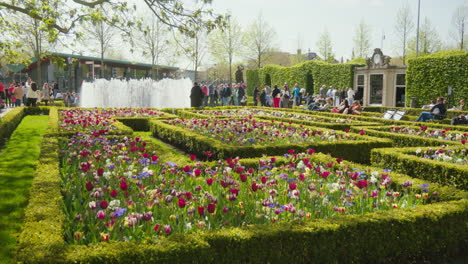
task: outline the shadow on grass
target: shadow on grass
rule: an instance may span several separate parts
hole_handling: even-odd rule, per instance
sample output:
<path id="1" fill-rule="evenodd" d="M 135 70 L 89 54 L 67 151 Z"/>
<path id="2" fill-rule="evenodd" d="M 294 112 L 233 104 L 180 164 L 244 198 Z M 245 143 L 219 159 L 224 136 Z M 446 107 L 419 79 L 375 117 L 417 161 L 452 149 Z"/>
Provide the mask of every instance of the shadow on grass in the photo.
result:
<path id="1" fill-rule="evenodd" d="M 48 123 L 48 116 L 27 116 L 22 121 L 6 144 L 4 149 L 0 153 L 0 247 L 0 263 L 9 263 L 13 262 L 14 252 L 17 236 L 21 230 L 21 225 L 24 214 L 24 209 L 27 203 L 29 191 L 33 177 L 35 168 L 40 154 L 40 147 L 42 138 L 46 131 Z"/>

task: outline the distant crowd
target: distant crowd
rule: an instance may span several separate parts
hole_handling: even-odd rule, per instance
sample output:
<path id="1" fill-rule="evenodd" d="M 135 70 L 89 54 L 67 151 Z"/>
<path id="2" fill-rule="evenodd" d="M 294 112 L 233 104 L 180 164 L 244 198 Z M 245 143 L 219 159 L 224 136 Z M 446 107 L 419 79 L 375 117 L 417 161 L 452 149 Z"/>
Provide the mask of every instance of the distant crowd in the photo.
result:
<path id="1" fill-rule="evenodd" d="M 0 108 L 8 107 L 7 108 L 23 106 L 31 106 L 35 107 L 42 101 L 46 106 L 50 103 L 54 103 L 54 99 L 63 99 L 66 106 L 71 106 L 77 103 L 78 97 L 75 93 L 68 92 L 64 94 L 60 92 L 57 82 L 53 81 L 49 83 L 48 82 L 44 83 L 41 89 L 36 82 L 35 82 L 30 78 L 25 82 L 20 82 L 18 81 L 9 83 L 7 88 L 0 81 Z"/>
<path id="2" fill-rule="evenodd" d="M 209 107 L 220 106 L 227 106 L 232 105 L 239 106 L 247 104 L 246 83 L 233 83 L 230 85 L 227 83 L 213 83 L 209 84 L 203 81 L 200 86 L 196 81 L 192 87 L 190 96 L 191 102 L 191 107 L 204 107 L 211 106 Z"/>

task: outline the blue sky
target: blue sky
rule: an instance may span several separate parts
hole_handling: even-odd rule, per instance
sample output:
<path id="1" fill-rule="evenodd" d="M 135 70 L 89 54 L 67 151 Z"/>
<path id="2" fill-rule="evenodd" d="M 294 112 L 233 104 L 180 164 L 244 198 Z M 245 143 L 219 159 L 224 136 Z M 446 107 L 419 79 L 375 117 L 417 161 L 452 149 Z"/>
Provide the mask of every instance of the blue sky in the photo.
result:
<path id="1" fill-rule="evenodd" d="M 396 56 L 395 20 L 399 8 L 408 3 L 414 16 L 414 22 L 416 26 L 418 0 L 290 0 L 214 0 L 212 7 L 216 12 L 223 13 L 230 11 L 243 27 L 253 21 L 261 11 L 264 18 L 277 32 L 276 46 L 281 50 L 295 53 L 298 45 L 298 39 L 302 39 L 302 50 L 317 51 L 316 43 L 321 33 L 326 27 L 330 33 L 336 58 L 350 58 L 353 46 L 353 40 L 355 29 L 362 19 L 372 28 L 371 48 L 381 47 L 382 32 L 385 32 L 386 38 L 383 43 L 383 52 L 391 56 Z M 421 0 L 421 22 L 427 16 L 438 32 L 441 39 L 448 44 L 453 40 L 448 35 L 451 28 L 452 15 L 457 7 L 463 5 L 468 6 L 468 0 Z"/>

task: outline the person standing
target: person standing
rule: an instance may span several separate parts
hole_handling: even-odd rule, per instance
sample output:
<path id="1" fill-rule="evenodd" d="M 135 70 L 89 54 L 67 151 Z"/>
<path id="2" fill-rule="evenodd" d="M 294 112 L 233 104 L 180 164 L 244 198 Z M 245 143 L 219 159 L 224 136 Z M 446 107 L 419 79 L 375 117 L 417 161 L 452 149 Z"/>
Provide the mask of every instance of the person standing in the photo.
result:
<path id="1" fill-rule="evenodd" d="M 44 102 L 46 106 L 48 106 L 48 102 L 50 99 L 50 92 L 49 85 L 46 81 L 46 83 L 44 83 L 43 88 L 41 94 L 41 101 L 43 101 Z"/>
<path id="2" fill-rule="evenodd" d="M 300 90 L 300 101 L 299 99 L 300 106 L 304 100 L 305 102 L 306 90 L 303 86 Z"/>
<path id="3" fill-rule="evenodd" d="M 22 100 L 24 97 L 24 91 L 23 87 L 21 83 L 19 83 L 14 89 L 13 91 L 14 101 L 16 107 L 22 106 L 21 105 Z"/>
<path id="4" fill-rule="evenodd" d="M 195 82 L 193 87 L 192 87 L 190 96 L 191 100 L 191 107 L 200 107 L 202 104 L 202 102 L 204 94 L 201 88 L 198 84 L 199 83 Z"/>
<path id="5" fill-rule="evenodd" d="M 290 92 L 289 88 L 287 83 L 285 83 L 283 88 L 281 92 L 281 107 L 284 108 L 289 108 L 289 100 L 291 95 Z"/>
<path id="6" fill-rule="evenodd" d="M 257 106 L 258 105 L 259 97 L 259 91 L 258 87 L 255 87 L 253 93 L 253 100 L 254 106 Z M 263 104 L 262 105 L 263 107 Z"/>
<path id="7" fill-rule="evenodd" d="M 229 84 L 225 84 L 224 89 L 223 87 L 222 98 L 222 105 L 224 106 L 228 106 L 231 98 L 232 93 L 231 86 L 230 88 Z"/>
<path id="8" fill-rule="evenodd" d="M 278 108 L 280 107 L 281 93 L 280 88 L 279 90 L 278 85 L 275 84 L 274 87 L 273 92 L 272 90 L 273 104 L 274 108 Z"/>
<path id="9" fill-rule="evenodd" d="M 208 91 L 210 102 L 209 101 L 209 106 L 212 107 L 214 106 L 214 96 L 215 90 L 214 83 L 211 83 L 208 87 Z"/>
<path id="10" fill-rule="evenodd" d="M 238 100 L 239 104 L 237 105 L 243 105 L 246 101 L 245 94 L 245 90 L 242 83 L 241 85 L 240 83 L 238 90 Z"/>
<path id="11" fill-rule="evenodd" d="M 15 105 L 15 100 L 16 100 L 13 94 L 13 92 L 16 87 L 15 83 L 13 82 L 11 83 L 10 83 L 9 87 L 6 92 L 7 92 L 6 96 L 7 100 L 6 99 L 7 105 L 7 106 L 14 107 Z"/>
<path id="12" fill-rule="evenodd" d="M 326 94 L 325 98 L 329 97 L 333 99 L 331 100 L 334 100 L 333 95 L 333 86 L 330 86 L 326 93 Z"/>
<path id="13" fill-rule="evenodd" d="M 202 88 L 201 88 L 203 92 L 202 107 L 206 107 L 208 104 L 208 99 L 209 93 L 207 85 L 204 83 L 202 83 Z"/>
<path id="14" fill-rule="evenodd" d="M 349 88 L 347 92 L 347 98 L 350 105 L 352 105 L 354 100 L 355 93 L 353 89 L 351 88 Z"/>
<path id="15" fill-rule="evenodd" d="M 300 98 L 301 94 L 300 93 L 301 89 L 299 87 L 297 83 L 296 83 L 294 88 L 292 92 L 293 92 L 294 102 L 295 102 L 295 106 L 299 106 L 300 104 L 300 100 L 301 102 Z"/>
<path id="16" fill-rule="evenodd" d="M 27 96 L 27 106 L 37 107 L 38 93 L 38 87 L 36 83 L 35 82 L 31 82 L 30 85 L 30 89 Z"/>

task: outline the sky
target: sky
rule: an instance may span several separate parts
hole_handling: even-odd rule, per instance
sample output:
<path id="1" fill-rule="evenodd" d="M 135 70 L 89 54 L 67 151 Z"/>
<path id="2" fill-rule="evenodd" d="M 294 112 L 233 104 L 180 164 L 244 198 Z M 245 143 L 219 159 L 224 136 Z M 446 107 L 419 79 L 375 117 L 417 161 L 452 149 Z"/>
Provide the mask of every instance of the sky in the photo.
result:
<path id="1" fill-rule="evenodd" d="M 362 20 L 372 28 L 371 49 L 382 48 L 382 35 L 386 34 L 382 50 L 385 55 L 397 56 L 395 29 L 396 15 L 399 9 L 407 3 L 414 17 L 414 24 L 416 28 L 418 0 L 287 0 L 213 0 L 212 8 L 215 12 L 222 13 L 230 12 L 243 27 L 249 25 L 261 13 L 264 19 L 276 30 L 277 36 L 276 46 L 282 51 L 286 51 L 295 54 L 298 47 L 298 39 L 302 40 L 302 51 L 317 51 L 316 43 L 321 33 L 326 29 L 330 34 L 333 46 L 333 50 L 337 59 L 351 57 L 355 28 Z M 449 31 L 452 27 L 452 16 L 456 8 L 462 5 L 468 6 L 468 0 L 421 0 L 420 22 L 427 16 L 438 33 L 442 41 L 447 42 L 452 40 L 449 36 Z"/>

